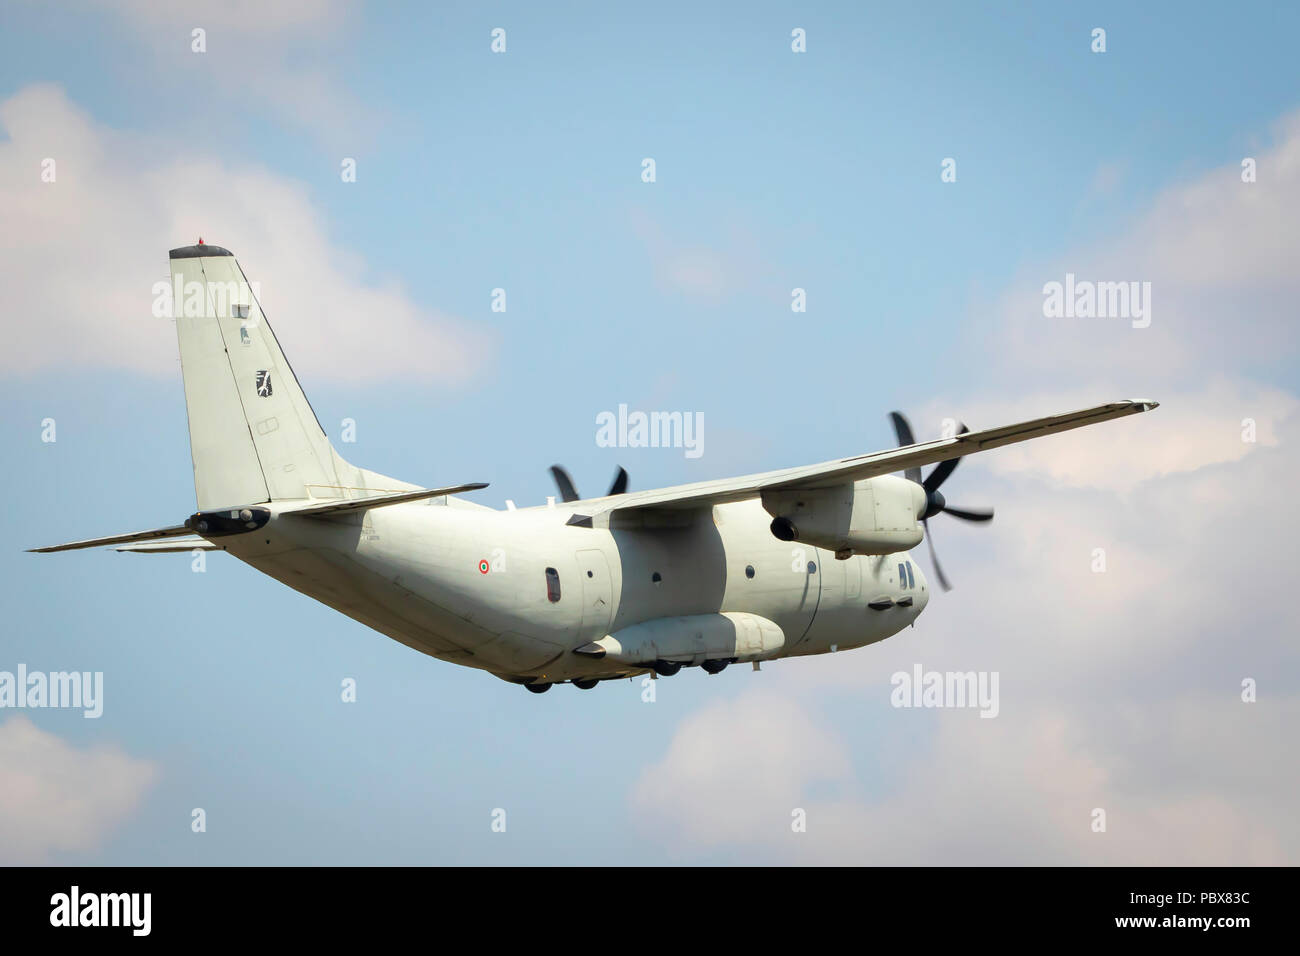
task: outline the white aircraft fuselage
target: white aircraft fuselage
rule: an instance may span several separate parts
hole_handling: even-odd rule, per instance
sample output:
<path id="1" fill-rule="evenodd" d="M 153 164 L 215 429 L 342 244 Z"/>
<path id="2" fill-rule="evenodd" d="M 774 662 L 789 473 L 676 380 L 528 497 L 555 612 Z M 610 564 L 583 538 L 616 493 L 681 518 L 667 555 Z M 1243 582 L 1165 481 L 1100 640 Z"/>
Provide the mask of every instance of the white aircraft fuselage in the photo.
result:
<path id="1" fill-rule="evenodd" d="M 756 498 L 700 510 L 683 527 L 616 530 L 565 525 L 587 502 L 502 511 L 481 508 L 452 498 L 390 506 L 328 522 L 276 514 L 260 531 L 217 539 L 226 550 L 260 571 L 414 649 L 449 662 L 486 669 L 510 680 L 551 683 L 580 678 L 611 678 L 646 672 L 649 662 L 635 664 L 574 654 L 573 650 L 646 621 L 742 612 L 768 620 L 781 630 L 782 642 L 766 652 L 730 654 L 717 660 L 765 660 L 855 648 L 884 639 L 913 623 L 929 601 L 926 579 L 909 555 L 854 556 L 842 561 L 817 546 L 775 539 L 770 529 L 771 518 Z M 704 645 L 663 658 L 690 666 L 711 659 Z"/>

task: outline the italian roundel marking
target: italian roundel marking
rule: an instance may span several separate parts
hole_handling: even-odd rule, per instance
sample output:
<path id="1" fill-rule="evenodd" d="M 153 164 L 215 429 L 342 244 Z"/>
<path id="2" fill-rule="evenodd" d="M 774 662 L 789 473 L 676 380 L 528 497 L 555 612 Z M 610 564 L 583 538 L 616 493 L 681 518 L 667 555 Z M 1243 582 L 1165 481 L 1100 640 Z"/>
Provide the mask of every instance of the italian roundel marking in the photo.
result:
<path id="1" fill-rule="evenodd" d="M 479 572 L 486 575 L 490 570 L 490 563 L 485 559 L 481 559 L 478 565 Z"/>

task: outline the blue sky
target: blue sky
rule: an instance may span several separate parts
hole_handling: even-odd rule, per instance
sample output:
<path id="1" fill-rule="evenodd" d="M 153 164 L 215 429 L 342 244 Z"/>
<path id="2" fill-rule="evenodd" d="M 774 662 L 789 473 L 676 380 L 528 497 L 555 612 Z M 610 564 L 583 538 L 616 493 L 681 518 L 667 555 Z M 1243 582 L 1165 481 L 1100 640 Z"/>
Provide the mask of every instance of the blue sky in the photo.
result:
<path id="1" fill-rule="evenodd" d="M 692 733 L 715 745 L 719 765 L 771 743 L 747 717 L 766 711 L 831 742 L 825 759 L 756 800 L 814 802 L 845 827 L 888 811 L 942 761 L 951 717 L 890 709 L 887 674 L 924 654 L 1011 672 L 1036 656 L 1005 632 L 1049 633 L 1065 600 L 1096 608 L 1093 584 L 1041 564 L 1041 519 L 1084 550 L 1101 522 L 1116 550 L 1168 569 L 1171 553 L 1241 547 L 1285 562 L 1283 528 L 1229 520 L 1243 493 L 1212 497 L 1199 482 L 1255 489 L 1284 464 L 1295 406 L 1294 280 L 1249 244 L 1293 256 L 1296 236 L 1264 234 L 1217 196 L 1245 156 L 1263 157 L 1255 195 L 1295 220 L 1294 112 L 1300 105 L 1293 50 L 1300 12 L 1276 5 L 821 5 L 357 4 L 289 4 L 274 23 L 253 12 L 172 12 L 166 4 L 10 3 L 0 13 L 0 228 L 9 262 L 0 293 L 12 344 L 0 376 L 6 449 L 3 574 L 10 619 L 0 641 L 0 668 L 103 670 L 107 696 L 101 720 L 62 710 L 0 716 L 36 725 L 35 750 L 123 757 L 123 798 L 79 827 L 47 815 L 16 858 L 91 863 L 630 863 L 819 860 L 835 854 L 788 844 L 788 810 L 755 819 L 773 832 L 675 842 L 662 832 L 695 833 L 708 814 L 657 794 L 655 781 L 692 776 L 676 793 L 729 802 L 748 792 L 745 762 L 704 786 L 672 755 Z M 965 465 L 963 501 L 1010 510 L 1008 531 L 937 528 L 957 590 L 933 602 L 914 635 L 840 657 L 659 682 L 653 706 L 629 683 L 535 698 L 490 677 L 418 655 L 220 555 L 195 575 L 186 556 L 26 555 L 21 548 L 178 522 L 193 509 L 193 489 L 174 332 L 148 315 L 150 284 L 165 272 L 165 251 L 199 236 L 232 249 L 284 307 L 268 314 L 327 432 L 357 421 L 350 461 L 422 485 L 490 481 L 476 501 L 538 503 L 554 492 L 545 468 L 560 460 L 591 495 L 623 464 L 637 489 L 823 460 L 892 444 L 885 413 L 904 407 L 927 434 L 948 414 L 986 425 L 1149 391 L 1168 406 L 1135 444 L 1074 445 L 1117 460 L 1069 459 L 1064 438 L 1034 457 Z M 997 752 L 1010 768 L 1048 750 L 1074 766 L 1069 743 L 1038 741 L 1035 727 L 1096 727 L 1086 697 L 1173 714 L 1213 686 L 1211 671 L 1185 670 L 1194 642 L 1102 668 L 1065 704 L 1045 670 L 1022 708 L 1008 701 Z M 1124 787 L 1128 734 L 1121 730 L 1084 748 L 1120 801 L 1138 792 L 1143 815 L 1165 822 L 1202 805 L 1229 808 L 1190 861 L 1297 858 L 1297 832 L 1279 816 L 1242 824 L 1235 795 L 1217 777 L 1179 790 L 1177 770 Z M 1044 281 L 1118 261 L 1116 279 L 1154 279 L 1162 305 L 1153 331 L 1044 329 L 1035 305 Z M 596 447 L 595 415 L 618 406 L 704 413 L 706 453 Z M 1222 633 L 1204 623 L 1205 651 L 1225 673 L 1267 668 L 1295 697 L 1295 659 L 1279 636 L 1294 619 L 1269 603 L 1277 569 L 1263 573 L 1247 659 L 1223 658 Z M 1040 825 L 1066 860 L 1176 862 L 1190 841 L 1176 828 L 1096 854 L 1061 837 L 1050 813 Z M 1047 568 L 1041 594 L 1012 624 L 996 574 L 999 559 Z M 956 861 L 1031 859 L 1043 841 L 1010 822 Z M 1203 537 L 1180 538 L 1161 501 L 1209 502 Z M 1179 627 L 1174 589 L 1152 587 L 1140 606 L 1156 627 Z M 1117 584 L 1099 626 L 1122 638 L 1135 598 Z M 955 817 L 938 798 L 925 819 L 939 861 Z M 385 347 L 352 361 L 347 329 L 373 330 Z M 1157 693 L 1126 692 L 1115 671 L 1164 675 Z M 1232 437 L 1247 414 L 1271 437 L 1246 453 Z M 863 828 L 855 859 L 896 859 Z M 1285 721 L 1273 710 L 1254 753 L 1266 757 Z M 60 182 L 40 183 L 38 159 L 60 158 Z M 339 703 L 341 678 L 358 680 L 358 703 Z M 208 52 L 189 52 L 192 27 L 206 27 Z M 207 810 L 208 833 L 190 832 L 191 808 Z M 807 289 L 808 313 L 790 312 L 792 288 Z M 507 30 L 507 53 L 489 52 L 492 28 Z M 510 815 L 506 835 L 488 829 L 495 807 Z M 1107 52 L 1090 52 L 1092 28 L 1106 28 Z M 357 183 L 340 181 L 343 157 L 357 160 Z M 807 30 L 807 53 L 790 52 L 793 28 Z M 957 182 L 939 181 L 944 158 L 957 159 Z M 42 419 L 56 419 L 58 442 L 41 442 Z M 495 287 L 507 289 L 507 312 L 489 310 Z M 657 182 L 641 182 L 642 158 L 656 160 Z M 1220 235 L 1241 257 L 1214 255 Z M 1181 590 L 1219 586 L 1182 576 Z"/>

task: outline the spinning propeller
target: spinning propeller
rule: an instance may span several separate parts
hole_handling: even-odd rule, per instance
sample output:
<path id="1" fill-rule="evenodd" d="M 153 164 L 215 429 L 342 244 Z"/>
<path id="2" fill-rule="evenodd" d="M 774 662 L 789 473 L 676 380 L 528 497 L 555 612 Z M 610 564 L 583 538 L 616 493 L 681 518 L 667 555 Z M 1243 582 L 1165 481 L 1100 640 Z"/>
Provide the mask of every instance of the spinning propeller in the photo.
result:
<path id="1" fill-rule="evenodd" d="M 958 456 L 938 463 L 927 477 L 922 479 L 920 467 L 909 467 L 904 473 L 907 479 L 921 485 L 926 493 L 927 507 L 921 518 L 930 555 L 938 580 L 945 591 L 951 590 L 951 585 L 943 572 L 933 545 L 927 519 L 940 513 L 945 513 L 962 520 L 974 522 L 987 522 L 993 518 L 994 512 L 992 508 L 964 509 L 949 505 L 939 489 L 955 470 L 962 456 Z M 916 444 L 909 422 L 900 412 L 894 411 L 890 416 L 900 447 Z M 970 430 L 962 423 L 956 434 L 964 434 Z"/>
<path id="2" fill-rule="evenodd" d="M 579 500 L 580 496 L 577 491 L 571 478 L 566 469 L 559 465 L 554 465 L 549 468 L 562 498 L 565 503 Z M 627 471 L 620 465 L 608 492 L 607 496 L 621 495 L 627 491 L 629 478 Z"/>

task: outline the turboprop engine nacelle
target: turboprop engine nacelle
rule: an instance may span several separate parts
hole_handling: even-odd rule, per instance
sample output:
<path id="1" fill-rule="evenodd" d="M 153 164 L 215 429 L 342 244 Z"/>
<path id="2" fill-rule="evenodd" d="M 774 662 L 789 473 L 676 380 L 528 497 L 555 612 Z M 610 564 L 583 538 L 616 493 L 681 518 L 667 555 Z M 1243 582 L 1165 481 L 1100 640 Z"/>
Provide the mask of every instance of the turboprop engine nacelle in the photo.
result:
<path id="1" fill-rule="evenodd" d="M 835 552 L 837 557 L 846 558 L 853 554 L 887 554 L 911 549 L 922 541 L 922 530 L 918 520 L 927 508 L 925 491 L 919 484 L 894 476 L 881 476 L 848 484 L 825 488 L 767 491 L 762 494 L 762 505 L 774 518 L 770 529 L 779 540 L 806 542 Z"/>
<path id="2" fill-rule="evenodd" d="M 604 658 L 626 664 L 647 664 L 664 661 L 695 665 L 711 661 L 743 661 L 767 659 L 783 649 L 785 642 L 782 628 L 769 619 L 747 612 L 718 613 L 657 618 L 632 625 L 575 650 L 579 655 L 595 658 Z"/>

